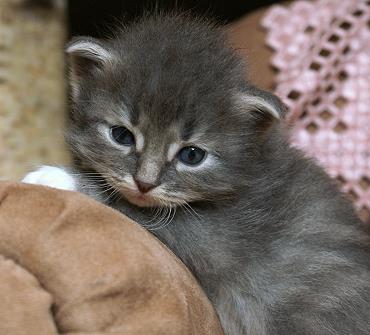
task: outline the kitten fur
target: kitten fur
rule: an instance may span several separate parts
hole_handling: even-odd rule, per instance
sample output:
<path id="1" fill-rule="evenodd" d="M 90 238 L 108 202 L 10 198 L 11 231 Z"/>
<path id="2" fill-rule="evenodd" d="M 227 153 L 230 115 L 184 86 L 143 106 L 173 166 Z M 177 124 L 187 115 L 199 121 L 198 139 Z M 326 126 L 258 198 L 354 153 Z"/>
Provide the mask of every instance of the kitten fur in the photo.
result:
<path id="1" fill-rule="evenodd" d="M 173 251 L 195 275 L 217 311 L 226 335 L 296 335 L 370 334 L 370 239 L 352 209 L 321 168 L 288 145 L 283 124 L 279 121 L 284 117 L 285 108 L 276 97 L 255 87 L 245 80 L 242 61 L 228 45 L 222 29 L 204 20 L 181 15 L 157 15 L 146 17 L 117 32 L 114 38 L 105 41 L 84 37 L 74 39 L 67 48 L 71 63 L 72 103 L 67 139 L 74 157 L 73 175 L 79 190 L 121 211 L 147 228 Z M 197 168 L 181 165 L 175 153 L 185 142 L 205 148 L 209 155 Z M 126 148 L 115 144 L 109 136 L 109 128 L 117 125 L 129 126 L 136 139 L 136 148 Z M 137 176 L 157 186 L 145 195 L 140 195 L 132 179 Z"/>

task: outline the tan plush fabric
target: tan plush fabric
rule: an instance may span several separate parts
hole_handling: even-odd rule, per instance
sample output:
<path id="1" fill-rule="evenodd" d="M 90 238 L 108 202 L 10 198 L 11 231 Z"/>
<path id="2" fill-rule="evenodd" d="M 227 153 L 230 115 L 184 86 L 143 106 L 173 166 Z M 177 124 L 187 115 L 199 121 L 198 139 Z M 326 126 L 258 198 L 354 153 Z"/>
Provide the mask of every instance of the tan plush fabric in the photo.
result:
<path id="1" fill-rule="evenodd" d="M 0 0 L 0 179 L 18 179 L 23 175 L 41 164 L 66 164 L 70 161 L 63 138 L 64 121 L 66 113 L 66 102 L 67 98 L 65 78 L 64 47 L 66 39 L 65 7 L 67 0 L 59 0 L 49 1 L 55 5 L 48 7 L 37 6 L 35 0 Z"/>
<path id="2" fill-rule="evenodd" d="M 121 214 L 80 194 L 31 185 L 8 183 L 0 183 L 0 314 L 0 334 L 23 334 L 32 335 L 65 333 L 70 334 L 123 334 L 127 335 L 172 334 L 204 334 L 215 335 L 222 334 L 217 318 L 209 302 L 193 277 L 180 261 L 163 245 L 150 234 Z"/>
<path id="3" fill-rule="evenodd" d="M 0 302 L 0 334 L 15 335 L 32 334 L 57 334 L 54 322 L 50 310 L 52 299 L 50 295 L 45 290 L 41 288 L 36 278 L 31 275 L 28 271 L 13 262 L 13 261 L 0 256 L 0 293 L 1 297 Z"/>

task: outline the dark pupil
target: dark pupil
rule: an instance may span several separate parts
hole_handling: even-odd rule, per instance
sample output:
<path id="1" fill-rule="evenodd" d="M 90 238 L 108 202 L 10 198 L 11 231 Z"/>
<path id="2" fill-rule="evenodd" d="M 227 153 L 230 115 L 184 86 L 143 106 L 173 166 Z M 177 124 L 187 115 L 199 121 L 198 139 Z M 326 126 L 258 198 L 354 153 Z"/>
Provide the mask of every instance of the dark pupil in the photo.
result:
<path id="1" fill-rule="evenodd" d="M 135 144 L 135 140 L 133 135 L 127 128 L 119 126 L 111 128 L 111 131 L 113 139 L 118 143 L 123 145 L 130 146 Z"/>
<path id="2" fill-rule="evenodd" d="M 185 147 L 180 151 L 179 155 L 179 159 L 184 163 L 190 165 L 195 165 L 201 162 L 205 156 L 205 152 L 201 149 L 194 147 Z"/>

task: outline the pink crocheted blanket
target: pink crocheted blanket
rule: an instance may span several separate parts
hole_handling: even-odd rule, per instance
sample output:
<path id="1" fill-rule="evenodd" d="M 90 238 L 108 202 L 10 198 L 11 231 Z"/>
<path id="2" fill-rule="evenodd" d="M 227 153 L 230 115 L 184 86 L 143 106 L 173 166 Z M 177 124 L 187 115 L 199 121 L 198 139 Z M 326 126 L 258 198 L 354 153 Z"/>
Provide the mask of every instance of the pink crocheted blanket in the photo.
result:
<path id="1" fill-rule="evenodd" d="M 369 221 L 370 215 L 370 1 L 360 0 L 319 0 L 315 1 L 297 1 L 288 7 L 278 6 L 271 7 L 261 24 L 268 30 L 267 43 L 275 52 L 271 63 L 278 71 L 276 78 L 276 93 L 289 108 L 288 122 L 292 124 L 292 144 L 302 149 L 309 155 L 317 159 L 326 169 L 330 175 L 338 179 L 343 189 L 352 199 L 360 215 L 364 220 Z"/>

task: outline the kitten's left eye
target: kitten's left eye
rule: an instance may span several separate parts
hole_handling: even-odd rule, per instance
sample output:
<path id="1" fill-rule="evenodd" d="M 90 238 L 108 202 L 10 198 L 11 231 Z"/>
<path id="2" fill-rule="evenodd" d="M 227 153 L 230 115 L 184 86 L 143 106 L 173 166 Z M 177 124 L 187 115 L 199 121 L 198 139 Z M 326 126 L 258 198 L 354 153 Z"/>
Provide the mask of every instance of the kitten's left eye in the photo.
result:
<path id="1" fill-rule="evenodd" d="M 206 156 L 206 152 L 203 150 L 197 147 L 192 147 L 188 146 L 190 147 L 184 147 L 178 154 L 178 159 L 182 162 L 187 165 L 192 165 L 192 166 L 200 164 Z"/>
<path id="2" fill-rule="evenodd" d="M 135 138 L 133 134 L 126 128 L 122 126 L 115 126 L 111 128 L 110 133 L 111 131 L 111 136 L 115 142 L 116 142 L 121 145 L 127 146 L 131 146 L 135 144 Z"/>

